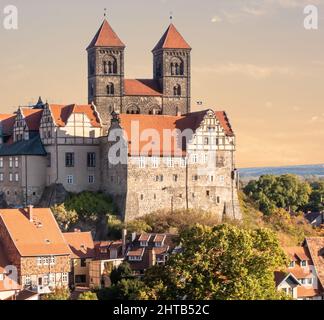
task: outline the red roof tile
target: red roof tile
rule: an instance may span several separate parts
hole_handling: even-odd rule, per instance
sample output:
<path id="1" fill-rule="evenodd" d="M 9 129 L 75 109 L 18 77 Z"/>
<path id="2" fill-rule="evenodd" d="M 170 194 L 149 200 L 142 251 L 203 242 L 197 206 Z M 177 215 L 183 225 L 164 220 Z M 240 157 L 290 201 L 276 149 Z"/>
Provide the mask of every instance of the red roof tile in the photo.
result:
<path id="1" fill-rule="evenodd" d="M 26 123 L 29 130 L 34 131 L 38 131 L 40 126 L 41 118 L 42 118 L 43 110 L 41 109 L 35 109 L 23 107 L 24 108 L 20 108 L 21 111 Z"/>
<path id="2" fill-rule="evenodd" d="M 2 131 L 4 135 L 9 135 L 12 133 L 16 117 L 16 114 L 0 114 L 0 124 L 2 128 Z"/>
<path id="3" fill-rule="evenodd" d="M 56 125 L 60 127 L 64 127 L 67 123 L 68 120 L 72 114 L 80 113 L 86 115 L 90 121 L 92 126 L 95 127 L 101 127 L 100 119 L 98 114 L 92 105 L 78 105 L 74 104 L 70 105 L 62 105 L 50 104 L 49 107 L 52 113 L 54 119 L 53 119 Z"/>
<path id="4" fill-rule="evenodd" d="M 158 43 L 153 50 L 154 51 L 161 49 L 191 49 L 190 45 L 186 42 L 182 36 L 173 24 L 170 24 L 170 25 Z"/>
<path id="5" fill-rule="evenodd" d="M 207 110 L 180 116 L 156 115 L 137 115 L 123 114 L 119 115 L 121 129 L 124 129 L 125 137 L 129 142 L 129 154 L 133 156 L 138 156 L 147 151 L 146 155 L 159 156 L 183 156 L 186 152 L 186 147 L 183 143 L 183 141 L 178 141 L 178 136 L 173 135 L 169 137 L 175 130 L 179 130 L 182 132 L 187 129 L 191 129 L 194 133 L 199 128 L 206 115 L 208 110 Z M 152 143 L 152 139 L 144 141 L 138 141 L 143 131 L 148 129 L 153 129 L 155 133 L 158 133 L 159 141 L 159 145 L 155 145 L 149 146 L 149 143 Z M 226 116 L 225 112 L 216 112 L 215 114 L 224 130 L 227 135 L 233 135 L 233 132 Z M 132 130 L 132 126 L 137 122 L 139 126 L 139 136 L 137 136 L 136 131 Z M 167 134 L 169 130 L 170 135 Z M 134 132 L 135 136 L 132 135 Z"/>
<path id="6" fill-rule="evenodd" d="M 33 208 L 33 219 L 31 222 L 27 217 L 27 211 L 23 209 L 0 209 L 0 224 L 2 222 L 9 233 L 14 244 L 21 256 L 28 257 L 52 255 L 70 255 L 71 252 L 66 242 L 50 209 L 43 209 Z"/>
<path id="7" fill-rule="evenodd" d="M 95 47 L 125 47 L 124 43 L 122 42 L 110 25 L 106 19 L 105 19 L 98 31 L 97 33 L 90 44 L 87 49 L 89 49 Z"/>
<path id="8" fill-rule="evenodd" d="M 128 96 L 162 96 L 162 94 L 159 90 L 159 85 L 157 81 L 149 79 L 125 79 L 124 83 L 125 85 L 125 95 Z"/>
<path id="9" fill-rule="evenodd" d="M 63 235 L 72 252 L 72 258 L 77 259 L 79 259 L 94 258 L 95 256 L 94 244 L 91 232 L 72 232 L 70 233 L 63 233 Z"/>

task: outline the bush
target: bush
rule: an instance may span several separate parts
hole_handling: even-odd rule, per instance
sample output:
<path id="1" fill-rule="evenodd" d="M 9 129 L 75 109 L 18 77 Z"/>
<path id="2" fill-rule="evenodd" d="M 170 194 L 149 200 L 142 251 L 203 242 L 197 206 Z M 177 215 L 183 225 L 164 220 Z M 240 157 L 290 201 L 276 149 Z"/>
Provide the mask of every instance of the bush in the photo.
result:
<path id="1" fill-rule="evenodd" d="M 53 293 L 44 295 L 42 298 L 42 300 L 57 300 L 55 301 L 62 300 L 69 300 L 70 298 L 70 293 L 69 289 L 65 288 L 56 288 Z"/>
<path id="2" fill-rule="evenodd" d="M 89 292 L 84 292 L 79 296 L 78 300 L 98 300 L 97 294 L 93 292 L 87 291 Z"/>

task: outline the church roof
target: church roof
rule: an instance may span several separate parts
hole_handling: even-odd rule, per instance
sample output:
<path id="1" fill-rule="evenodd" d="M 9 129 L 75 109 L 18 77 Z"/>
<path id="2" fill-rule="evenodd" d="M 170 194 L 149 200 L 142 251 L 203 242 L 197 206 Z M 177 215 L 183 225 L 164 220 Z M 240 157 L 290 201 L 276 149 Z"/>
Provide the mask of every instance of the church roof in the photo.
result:
<path id="1" fill-rule="evenodd" d="M 182 36 L 173 24 L 170 24 L 170 25 L 158 43 L 153 50 L 154 51 L 161 49 L 191 49 L 190 45 L 186 42 Z"/>
<path id="2" fill-rule="evenodd" d="M 125 85 L 125 95 L 128 96 L 161 96 L 162 94 L 160 91 L 158 81 L 150 79 L 125 79 L 124 83 Z"/>
<path id="3" fill-rule="evenodd" d="M 27 126 L 30 131 L 38 131 L 39 129 L 42 116 L 43 112 L 43 109 L 35 109 L 28 107 L 21 107 L 20 110 L 22 114 L 25 119 Z"/>
<path id="4" fill-rule="evenodd" d="M 176 140 L 179 138 L 172 135 L 171 137 L 165 136 L 166 130 L 172 132 L 175 130 L 179 130 L 183 132 L 187 129 L 191 129 L 194 133 L 200 127 L 209 110 L 205 110 L 177 116 L 163 115 L 154 115 L 132 114 L 122 114 L 118 115 L 120 122 L 120 126 L 124 131 L 125 137 L 129 144 L 129 154 L 132 156 L 137 156 L 141 155 L 141 152 L 147 149 L 149 141 L 145 140 L 139 142 L 138 139 L 144 131 L 153 129 L 156 134 L 157 131 L 160 141 L 159 145 L 154 146 L 152 143 L 152 150 L 149 150 L 149 155 L 156 156 L 181 156 L 186 154 L 186 143 Z M 216 111 L 214 113 L 221 126 L 223 127 L 224 131 L 227 136 L 233 136 L 234 134 L 232 130 L 228 119 L 225 112 L 221 111 Z M 136 121 L 138 122 L 139 130 L 139 134 L 137 137 L 137 132 L 133 132 L 132 125 Z"/>
<path id="5" fill-rule="evenodd" d="M 87 49 L 89 49 L 95 47 L 125 47 L 124 43 L 122 42 L 110 25 L 106 19 L 105 19 L 102 24 L 95 36 L 90 44 Z"/>

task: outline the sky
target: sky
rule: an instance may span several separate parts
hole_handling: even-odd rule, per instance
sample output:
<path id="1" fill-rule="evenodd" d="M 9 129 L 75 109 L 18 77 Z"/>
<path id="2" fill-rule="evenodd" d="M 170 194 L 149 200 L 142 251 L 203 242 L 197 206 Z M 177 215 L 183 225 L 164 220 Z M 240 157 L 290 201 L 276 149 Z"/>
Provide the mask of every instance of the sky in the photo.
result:
<path id="1" fill-rule="evenodd" d="M 173 15 L 173 22 L 192 48 L 192 110 L 202 109 L 196 102 L 203 101 L 204 108 L 226 111 L 237 137 L 237 150 L 236 161 L 238 167 L 248 167 L 319 164 L 324 162 L 324 0 L 136 0 L 84 1 L 0 0 L 0 112 L 5 113 L 13 112 L 18 106 L 36 102 L 39 96 L 51 103 L 87 103 L 87 63 L 86 48 L 102 22 L 105 7 L 110 23 L 126 46 L 126 56 L 125 73 L 127 78 L 152 78 L 152 50 L 168 26 L 171 11 Z M 5 30 L 2 26 L 4 7 L 10 4 L 18 7 L 18 30 Z M 319 11 L 319 21 L 318 30 L 305 30 L 304 25 L 304 7 L 309 4 L 316 5 Z"/>

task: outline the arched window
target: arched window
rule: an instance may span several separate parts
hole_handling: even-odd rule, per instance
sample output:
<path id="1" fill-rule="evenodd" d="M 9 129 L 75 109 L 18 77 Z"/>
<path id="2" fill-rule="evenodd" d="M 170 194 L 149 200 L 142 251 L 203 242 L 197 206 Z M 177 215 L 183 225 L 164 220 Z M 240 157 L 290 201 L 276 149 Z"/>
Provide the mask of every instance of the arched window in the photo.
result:
<path id="1" fill-rule="evenodd" d="M 152 107 L 151 108 L 149 112 L 150 115 L 162 115 L 162 110 L 160 106 L 156 105 Z"/>
<path id="2" fill-rule="evenodd" d="M 115 91 L 114 93 L 114 84 L 113 83 L 109 83 L 107 86 L 107 94 L 110 95 L 114 95 Z"/>
<path id="3" fill-rule="evenodd" d="M 126 113 L 129 114 L 140 114 L 140 108 L 134 105 L 133 105 L 129 107 L 128 106 Z"/>
<path id="4" fill-rule="evenodd" d="M 181 87 L 178 83 L 178 85 L 174 86 L 174 96 L 181 96 Z"/>
<path id="5" fill-rule="evenodd" d="M 170 65 L 171 75 L 184 75 L 184 64 L 182 60 L 180 58 L 176 57 L 174 57 Z"/>
<path id="6" fill-rule="evenodd" d="M 117 74 L 117 63 L 116 59 L 112 56 L 106 56 L 103 63 L 103 73 L 106 74 Z"/>

